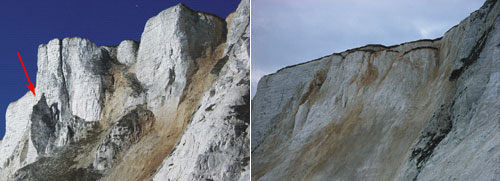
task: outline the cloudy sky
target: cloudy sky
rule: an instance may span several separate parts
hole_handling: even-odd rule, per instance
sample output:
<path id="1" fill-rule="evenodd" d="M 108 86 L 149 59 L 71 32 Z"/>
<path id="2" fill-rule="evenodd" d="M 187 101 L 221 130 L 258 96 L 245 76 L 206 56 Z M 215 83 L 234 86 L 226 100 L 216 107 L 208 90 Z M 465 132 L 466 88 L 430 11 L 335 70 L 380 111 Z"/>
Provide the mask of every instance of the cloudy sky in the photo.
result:
<path id="1" fill-rule="evenodd" d="M 348 49 L 370 44 L 392 45 L 414 40 L 440 37 L 450 28 L 458 23 L 482 5 L 485 0 L 341 0 L 252 0 L 252 68 L 252 95 L 253 97 L 259 79 L 264 75 L 272 73 L 285 66 L 303 62 Z"/>

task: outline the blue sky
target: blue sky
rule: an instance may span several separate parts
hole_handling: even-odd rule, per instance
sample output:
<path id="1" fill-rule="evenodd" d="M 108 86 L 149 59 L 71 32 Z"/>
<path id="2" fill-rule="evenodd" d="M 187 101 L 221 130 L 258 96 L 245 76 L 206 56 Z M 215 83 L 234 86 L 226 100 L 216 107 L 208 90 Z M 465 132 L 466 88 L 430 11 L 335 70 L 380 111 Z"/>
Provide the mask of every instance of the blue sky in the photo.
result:
<path id="1" fill-rule="evenodd" d="M 392 45 L 420 39 L 441 37 L 448 29 L 457 24 L 482 5 L 485 0 L 354 0 L 252 0 L 252 39 L 252 81 L 252 96 L 254 95 L 258 80 L 264 75 L 274 72 L 280 68 L 318 58 L 323 56 L 368 44 L 375 44 Z"/>
<path id="2" fill-rule="evenodd" d="M 35 82 L 37 69 L 36 65 L 37 49 L 39 44 L 45 44 L 52 39 L 73 36 L 84 37 L 99 45 L 117 45 L 123 40 L 130 39 L 139 40 L 145 24 L 148 19 L 163 10 L 179 3 L 183 3 L 195 10 L 212 13 L 224 18 L 231 12 L 235 10 L 241 0 L 193 0 L 189 1 L 167 0 L 162 1 L 154 0 L 129 0 L 113 1 L 83 0 L 79 1 L 49 0 L 45 1 L 33 0 L 29 1 L 23 0 L 4 0 L 0 6 L 0 104 L 0 140 L 5 135 L 5 112 L 9 103 L 15 101 L 30 91 L 26 86 L 27 80 L 17 55 L 18 50 L 20 52 L 29 75 L 32 82 Z"/>

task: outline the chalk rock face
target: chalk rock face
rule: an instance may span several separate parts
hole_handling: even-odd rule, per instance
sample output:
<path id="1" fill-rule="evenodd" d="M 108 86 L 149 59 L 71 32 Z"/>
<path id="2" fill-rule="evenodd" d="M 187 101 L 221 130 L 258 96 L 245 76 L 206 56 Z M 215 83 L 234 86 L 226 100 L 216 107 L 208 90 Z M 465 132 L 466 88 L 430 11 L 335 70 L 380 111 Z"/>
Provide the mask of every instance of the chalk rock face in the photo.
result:
<path id="1" fill-rule="evenodd" d="M 205 66 L 196 60 L 202 56 L 212 53 L 221 42 L 225 39 L 224 34 L 226 33 L 224 21 L 220 18 L 203 13 L 196 12 L 181 4 L 163 11 L 148 21 L 141 37 L 141 43 L 139 47 L 135 72 L 139 81 L 144 84 L 144 88 L 148 89 L 147 100 L 149 108 L 153 109 L 157 107 L 168 106 L 175 108 L 179 103 L 184 95 L 184 90 L 190 83 L 190 76 L 194 74 L 200 66 Z M 156 110 L 152 110 L 156 114 L 160 114 Z"/>
<path id="2" fill-rule="evenodd" d="M 122 180 L 213 179 L 249 180 L 249 29 L 249 1 L 243 1 L 235 15 L 231 15 L 226 21 L 213 15 L 195 11 L 181 4 L 166 9 L 148 21 L 140 41 L 126 40 L 115 46 L 98 46 L 86 39 L 75 37 L 51 40 L 48 44 L 39 46 L 36 98 L 29 91 L 24 97 L 8 106 L 6 135 L 0 145 L 0 180 Z M 176 163 L 176 171 L 165 170 L 170 163 Z"/>
<path id="3" fill-rule="evenodd" d="M 273 74 L 265 76 L 259 81 L 256 95 L 252 103 L 252 180 L 432 180 L 500 180 L 500 92 L 500 66 L 499 62 L 500 52 L 500 34 L 499 1 L 489 0 L 483 6 L 450 30 L 441 38 L 430 40 L 421 40 L 394 46 L 370 45 L 331 55 L 305 63 L 284 68 Z"/>
<path id="4" fill-rule="evenodd" d="M 33 109 L 26 109 L 26 107 L 33 107 L 36 100 L 30 92 L 29 92 L 17 101 L 10 104 L 7 109 L 6 116 L 7 120 L 6 125 L 6 133 L 2 141 L 0 149 L 0 165 L 2 169 L 0 171 L 0 179 L 6 180 L 5 176 L 14 173 L 18 169 L 34 161 L 36 157 L 37 153 L 32 143 L 28 141 L 30 137 L 30 120 L 29 116 Z"/>
<path id="5" fill-rule="evenodd" d="M 194 114 L 177 147 L 163 163 L 153 180 L 239 180 L 249 180 L 248 172 L 246 178 L 241 175 L 241 171 L 249 171 L 250 154 L 248 149 L 242 149 L 249 144 L 249 113 L 250 109 L 249 98 L 249 35 L 249 0 L 243 0 L 235 13 L 231 14 L 227 19 L 228 23 L 228 41 L 224 48 L 224 55 L 210 71 L 211 76 L 218 75 L 213 85 L 202 96 L 200 106 Z M 231 43 L 230 39 L 234 39 Z M 224 170 L 222 172 L 216 170 Z M 206 129 L 208 127 L 213 129 Z"/>
<path id="6" fill-rule="evenodd" d="M 62 65 L 65 82 L 70 104 L 69 105 L 72 115 L 76 116 L 86 121 L 96 121 L 100 120 L 102 105 L 98 102 L 104 98 L 104 83 L 106 80 L 107 71 L 108 69 L 106 65 L 110 60 L 105 51 L 86 39 L 74 38 L 65 38 L 62 43 L 63 48 L 62 49 L 63 63 Z"/>
<path id="7" fill-rule="evenodd" d="M 121 42 L 117 49 L 117 59 L 119 62 L 128 66 L 130 66 L 136 63 L 136 59 L 138 47 L 139 47 L 139 43 L 133 40 L 125 40 Z"/>

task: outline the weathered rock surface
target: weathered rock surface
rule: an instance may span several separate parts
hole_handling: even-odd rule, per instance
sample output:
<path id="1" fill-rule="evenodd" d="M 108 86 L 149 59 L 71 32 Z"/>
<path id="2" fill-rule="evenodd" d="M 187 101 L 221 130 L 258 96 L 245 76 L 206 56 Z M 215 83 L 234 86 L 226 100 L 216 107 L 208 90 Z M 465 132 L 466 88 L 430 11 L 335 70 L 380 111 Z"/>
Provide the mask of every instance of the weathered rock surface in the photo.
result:
<path id="1" fill-rule="evenodd" d="M 250 117 L 249 90 L 249 43 L 250 39 L 249 26 L 249 1 L 243 0 L 234 14 L 227 18 L 229 35 L 227 43 L 224 47 L 223 55 L 209 72 L 213 76 L 217 76 L 209 90 L 203 94 L 201 100 L 202 104 L 197 109 L 171 156 L 164 161 L 154 180 L 163 180 L 167 178 L 171 180 L 238 180 L 249 180 L 248 173 L 246 178 L 241 176 L 240 171 L 249 171 L 250 152 L 242 146 L 249 146 L 249 121 Z M 216 170 L 224 170 L 222 172 Z"/>
<path id="2" fill-rule="evenodd" d="M 192 180 L 249 179 L 249 29 L 249 2 L 244 0 L 236 12 L 225 20 L 213 15 L 195 11 L 181 4 L 164 10 L 147 22 L 140 42 L 125 40 L 117 46 L 98 46 L 86 39 L 75 37 L 51 40 L 47 45 L 40 45 L 38 55 L 38 69 L 36 87 L 37 97 L 33 97 L 29 92 L 15 103 L 11 103 L 7 111 L 7 126 L 6 135 L 0 145 L 0 180 L 149 180 L 188 179 Z"/>
<path id="3" fill-rule="evenodd" d="M 133 40 L 125 40 L 121 42 L 116 51 L 117 55 L 117 60 L 121 63 L 125 65 L 130 66 L 136 63 L 137 53 L 139 47 L 139 43 Z"/>
<path id="4" fill-rule="evenodd" d="M 265 76 L 259 81 L 256 95 L 252 103 L 252 180 L 450 180 L 500 180 L 500 32 L 500 3 L 495 0 L 488 0 L 483 6 L 450 30 L 441 38 L 433 40 L 421 40 L 394 46 L 370 45 L 331 55 L 305 63 L 284 68 L 273 74 Z"/>

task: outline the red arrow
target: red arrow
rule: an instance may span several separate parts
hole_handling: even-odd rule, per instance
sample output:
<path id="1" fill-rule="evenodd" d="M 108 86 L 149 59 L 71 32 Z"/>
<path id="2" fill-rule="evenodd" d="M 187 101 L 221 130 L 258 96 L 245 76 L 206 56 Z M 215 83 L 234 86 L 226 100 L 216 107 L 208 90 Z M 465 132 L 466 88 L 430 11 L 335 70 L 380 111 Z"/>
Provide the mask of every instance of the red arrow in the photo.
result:
<path id="1" fill-rule="evenodd" d="M 29 83 L 27 86 L 31 91 L 36 98 L 35 89 L 35 85 L 32 83 L 31 82 L 29 78 L 28 74 L 26 70 L 23 62 L 19 52 L 17 52 L 19 58 L 22 65 L 27 78 Z"/>

